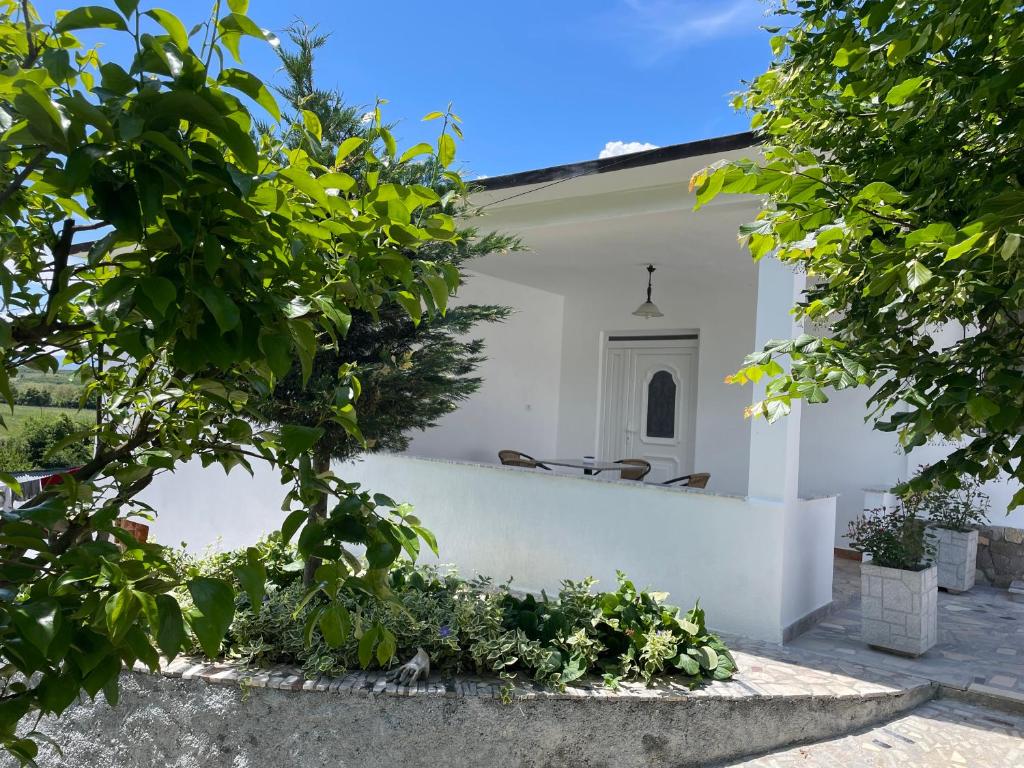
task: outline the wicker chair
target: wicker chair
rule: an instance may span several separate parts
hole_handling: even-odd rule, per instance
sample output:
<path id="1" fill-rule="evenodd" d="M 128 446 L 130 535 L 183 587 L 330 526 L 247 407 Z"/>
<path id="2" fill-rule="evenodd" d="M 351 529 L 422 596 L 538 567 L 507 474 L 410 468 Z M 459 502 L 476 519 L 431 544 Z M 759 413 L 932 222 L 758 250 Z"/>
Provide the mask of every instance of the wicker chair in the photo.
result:
<path id="1" fill-rule="evenodd" d="M 498 453 L 501 465 L 530 468 L 538 468 L 550 471 L 550 468 L 532 457 L 526 454 L 513 450 L 500 450 Z"/>
<path id="2" fill-rule="evenodd" d="M 620 475 L 621 479 L 637 481 L 642 481 L 650 472 L 652 467 L 650 463 L 643 459 L 623 459 L 613 462 L 617 464 L 630 465 L 630 468 L 621 470 Z"/>
<path id="3" fill-rule="evenodd" d="M 698 488 L 705 489 L 710 478 L 710 473 L 692 473 L 663 482 L 662 485 L 670 486 Z"/>

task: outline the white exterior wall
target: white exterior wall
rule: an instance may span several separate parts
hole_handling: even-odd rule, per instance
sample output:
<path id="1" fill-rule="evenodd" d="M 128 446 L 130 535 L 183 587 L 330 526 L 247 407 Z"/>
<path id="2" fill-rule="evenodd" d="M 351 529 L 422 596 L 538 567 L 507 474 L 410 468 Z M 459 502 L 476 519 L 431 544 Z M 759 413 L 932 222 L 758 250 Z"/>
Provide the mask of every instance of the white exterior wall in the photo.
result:
<path id="1" fill-rule="evenodd" d="M 475 374 L 483 378 L 481 388 L 454 412 L 443 418 L 436 428 L 416 434 L 408 450 L 409 455 L 490 462 L 497 462 L 497 451 L 506 448 L 516 449 L 535 456 L 552 456 L 556 451 L 562 347 L 563 296 L 486 275 L 472 274 L 454 303 L 496 304 L 513 307 L 514 313 L 502 323 L 487 323 L 476 326 L 468 336 L 485 340 L 484 356 L 488 357 Z"/>
<path id="2" fill-rule="evenodd" d="M 595 478 L 570 477 L 542 471 L 378 454 L 334 470 L 345 478 L 412 504 L 439 541 L 440 562 L 455 564 L 464 575 L 484 574 L 500 581 L 512 576 L 517 589 L 556 593 L 562 579 L 598 578 L 601 589 L 614 589 L 616 569 L 622 570 L 640 586 L 671 593 L 670 602 L 687 610 L 699 597 L 713 628 L 775 642 L 781 640 L 784 628 L 831 600 L 831 535 L 834 517 L 830 499 L 787 504 Z M 173 473 L 160 474 L 142 497 L 159 512 L 151 527 L 151 539 L 170 546 L 185 542 L 191 552 L 247 546 L 279 526 L 285 517 L 279 506 L 285 492 L 270 469 L 259 467 L 254 478 L 238 468 L 229 475 L 193 462 Z"/>
<path id="3" fill-rule="evenodd" d="M 601 379 L 602 332 L 696 330 L 700 331 L 696 418 L 695 471 L 712 473 L 709 488 L 722 493 L 746 494 L 749 459 L 750 422 L 742 415 L 751 395 L 748 388 L 723 384 L 724 377 L 735 372 L 752 348 L 756 273 L 753 268 L 722 281 L 706 272 L 685 280 L 662 279 L 655 273 L 654 300 L 665 316 L 652 321 L 631 316 L 642 297 L 636 269 L 626 270 L 625 275 L 632 279 L 626 291 L 616 280 L 588 283 L 585 267 L 581 266 L 580 288 L 565 297 L 557 454 L 568 456 L 595 454 L 597 444 L 599 392 Z"/>
<path id="4" fill-rule="evenodd" d="M 875 430 L 864 419 L 868 412 L 866 402 L 868 391 L 863 389 L 828 392 L 830 401 L 824 404 L 805 404 L 802 410 L 799 493 L 805 498 L 827 495 L 837 495 L 835 547 L 849 549 L 849 543 L 844 537 L 850 522 L 863 511 L 864 491 L 869 488 L 889 488 L 907 477 L 907 457 L 899 447 L 896 435 Z"/>
<path id="5" fill-rule="evenodd" d="M 837 523 L 836 500 L 834 496 L 806 500 L 801 499 L 787 505 L 783 542 L 782 627 L 791 626 L 812 612 L 832 603 L 833 561 L 832 540 Z"/>
<path id="6" fill-rule="evenodd" d="M 138 498 L 156 511 L 156 518 L 150 523 L 150 539 L 167 546 L 187 545 L 188 551 L 197 554 L 209 547 L 224 551 L 247 546 L 280 527 L 287 514 L 280 509 L 288 488 L 280 483 L 280 475 L 264 463 L 254 462 L 254 476 L 237 467 L 228 475 L 217 465 L 204 468 L 197 459 L 179 466 L 174 472 L 160 472 Z"/>
<path id="7" fill-rule="evenodd" d="M 714 629 L 780 642 L 784 628 L 831 601 L 832 530 L 835 522 L 831 498 L 796 506 L 620 481 L 565 476 L 543 471 L 377 455 L 343 470 L 346 476 L 410 502 L 438 539 L 442 562 L 455 564 L 464 575 L 483 574 L 502 580 L 512 576 L 515 588 L 555 594 L 562 579 L 598 578 L 600 590 L 614 589 L 616 570 L 622 570 L 640 586 L 671 593 L 669 602 L 687 610 L 699 598 Z"/>

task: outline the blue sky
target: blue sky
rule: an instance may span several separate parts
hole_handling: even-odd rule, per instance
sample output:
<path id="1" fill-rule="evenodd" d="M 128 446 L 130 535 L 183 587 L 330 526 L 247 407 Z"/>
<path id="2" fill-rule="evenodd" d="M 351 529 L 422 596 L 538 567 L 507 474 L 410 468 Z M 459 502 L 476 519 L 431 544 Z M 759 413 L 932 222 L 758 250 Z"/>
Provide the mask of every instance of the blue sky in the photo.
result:
<path id="1" fill-rule="evenodd" d="M 249 14 L 260 26 L 280 32 L 297 18 L 333 34 L 318 63 L 319 85 L 340 88 L 350 103 L 372 104 L 377 96 L 388 99 L 386 118 L 398 122 L 397 135 L 406 145 L 430 137 L 437 124 L 421 124 L 420 117 L 453 101 L 455 111 L 463 118 L 466 135 L 458 156 L 468 178 L 596 158 L 608 142 L 647 143 L 660 146 L 746 130 L 747 116 L 732 111 L 728 98 L 742 83 L 765 69 L 771 59 L 764 6 L 760 0 L 525 0 L 512 3 L 454 0 L 442 4 L 397 0 L 385 3 L 338 0 L 251 0 Z M 255 40 L 242 47 L 246 67 L 271 82 L 280 79 L 274 54 Z M 189 26 L 203 19 L 212 3 L 205 0 L 159 0 L 154 4 L 172 11 Z M 44 14 L 76 3 L 43 0 L 36 5 Z M 111 46 L 103 57 L 121 60 L 131 55 L 125 47 Z M 112 5 L 114 0 L 91 0 Z M 143 0 L 139 8 L 153 7 Z"/>

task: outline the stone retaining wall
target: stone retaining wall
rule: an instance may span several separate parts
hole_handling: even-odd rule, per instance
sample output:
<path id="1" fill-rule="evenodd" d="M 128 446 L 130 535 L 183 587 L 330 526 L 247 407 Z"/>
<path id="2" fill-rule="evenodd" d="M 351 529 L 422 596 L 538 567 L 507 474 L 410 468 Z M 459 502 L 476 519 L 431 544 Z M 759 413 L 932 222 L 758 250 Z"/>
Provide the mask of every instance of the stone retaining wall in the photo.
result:
<path id="1" fill-rule="evenodd" d="M 1024 530 L 1017 528 L 997 526 L 984 526 L 979 529 L 976 581 L 1002 588 L 1008 587 L 1012 581 L 1024 578 Z"/>
<path id="2" fill-rule="evenodd" d="M 58 719 L 44 719 L 38 728 L 59 743 L 61 753 L 44 745 L 37 762 L 43 768 L 363 768 L 367 766 L 544 768 L 611 766 L 618 768 L 682 768 L 715 764 L 783 746 L 834 737 L 904 712 L 935 695 L 934 686 L 925 684 L 858 695 L 848 684 L 842 694 L 764 696 L 742 683 L 716 684 L 691 693 L 678 685 L 618 694 L 599 687 L 573 688 L 562 694 L 531 687 L 517 690 L 511 703 L 503 703 L 498 685 L 464 679 L 402 687 L 386 683 L 381 674 L 361 673 L 334 680 L 305 681 L 292 670 L 242 670 L 183 665 L 175 678 L 135 671 L 123 674 L 119 706 L 112 708 L 102 700 L 81 702 Z M 0 766 L 12 765 L 0 757 Z"/>

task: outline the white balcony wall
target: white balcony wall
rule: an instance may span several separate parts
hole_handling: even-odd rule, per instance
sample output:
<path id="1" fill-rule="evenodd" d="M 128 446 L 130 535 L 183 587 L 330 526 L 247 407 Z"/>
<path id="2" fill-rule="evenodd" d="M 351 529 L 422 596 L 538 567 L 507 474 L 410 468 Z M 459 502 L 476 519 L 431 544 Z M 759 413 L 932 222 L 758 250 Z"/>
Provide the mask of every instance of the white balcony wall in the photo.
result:
<path id="1" fill-rule="evenodd" d="M 671 593 L 670 602 L 687 609 L 699 598 L 714 629 L 778 642 L 787 628 L 831 601 L 833 499 L 824 499 L 792 505 L 619 481 L 564 476 L 544 471 L 378 455 L 343 470 L 346 475 L 412 503 L 439 540 L 442 562 L 455 564 L 464 575 L 487 574 L 500 581 L 513 576 L 513 585 L 521 590 L 556 592 L 562 579 L 598 578 L 601 589 L 614 589 L 616 570 L 622 570 L 640 586 Z"/>

